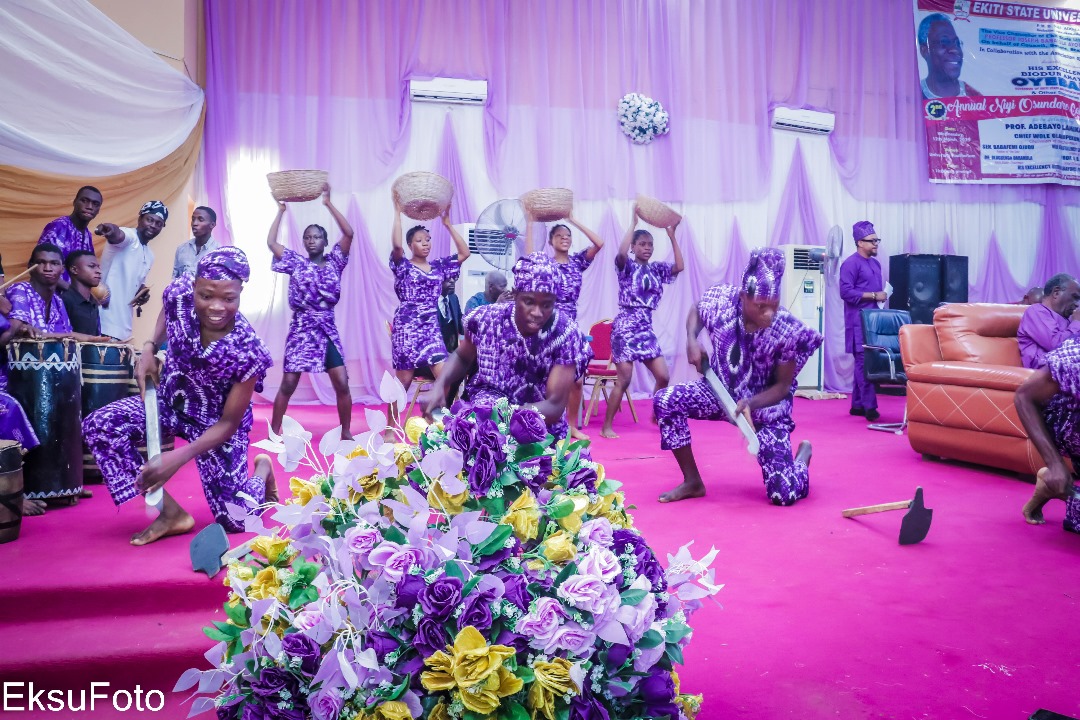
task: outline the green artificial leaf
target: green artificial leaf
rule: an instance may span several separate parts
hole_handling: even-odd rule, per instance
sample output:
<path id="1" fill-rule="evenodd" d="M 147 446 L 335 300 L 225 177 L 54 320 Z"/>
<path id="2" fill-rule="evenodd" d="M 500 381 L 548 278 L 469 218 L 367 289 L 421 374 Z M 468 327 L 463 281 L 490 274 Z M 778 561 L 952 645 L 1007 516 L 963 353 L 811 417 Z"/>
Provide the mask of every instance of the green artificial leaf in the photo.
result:
<path id="1" fill-rule="evenodd" d="M 498 479 L 499 484 L 505 487 L 513 485 L 517 483 L 519 479 L 518 475 L 513 468 L 509 466 L 503 470 Z"/>
<path id="2" fill-rule="evenodd" d="M 676 643 L 688 636 L 692 633 L 691 628 L 684 623 L 679 623 L 671 622 L 665 629 L 665 635 L 667 643 Z"/>
<path id="3" fill-rule="evenodd" d="M 474 548 L 474 554 L 481 557 L 493 554 L 502 548 L 507 540 L 513 532 L 513 528 L 509 525 L 499 525 L 484 542 Z"/>
<path id="4" fill-rule="evenodd" d="M 426 480 L 422 471 L 418 468 L 409 472 L 408 476 L 410 480 L 418 485 L 423 486 Z"/>
<path id="5" fill-rule="evenodd" d="M 216 642 L 228 642 L 234 639 L 233 637 L 225 634 L 213 627 L 204 627 L 203 632 L 208 638 Z"/>
<path id="6" fill-rule="evenodd" d="M 569 720 L 569 706 L 562 706 L 556 710 L 556 720 Z"/>
<path id="7" fill-rule="evenodd" d="M 638 604 L 643 600 L 647 593 L 645 590 L 628 590 L 621 593 L 622 603 L 624 605 L 629 605 L 633 606 Z"/>
<path id="8" fill-rule="evenodd" d="M 639 641 L 636 646 L 641 649 L 650 649 L 656 647 L 665 641 L 662 634 L 654 629 L 649 629 L 642 637 Z"/>
<path id="9" fill-rule="evenodd" d="M 549 518 L 557 520 L 570 515 L 574 511 L 575 507 L 574 502 L 570 499 L 565 497 L 556 503 L 547 507 Z"/>
<path id="10" fill-rule="evenodd" d="M 395 526 L 391 525 L 383 530 L 383 535 L 386 540 L 399 544 L 403 544 L 407 543 L 407 537 Z"/>
<path id="11" fill-rule="evenodd" d="M 559 585 L 572 575 L 577 574 L 577 565 L 574 561 L 565 566 L 563 569 L 558 575 L 555 580 L 554 585 Z"/>
<path id="12" fill-rule="evenodd" d="M 496 518 L 502 517 L 505 513 L 505 498 L 501 497 L 494 497 L 488 496 L 480 501 L 481 506 L 488 512 L 489 516 Z"/>
<path id="13" fill-rule="evenodd" d="M 543 442 L 518 445 L 515 455 L 515 460 L 519 463 L 523 461 L 543 454 L 546 446 Z"/>
<path id="14" fill-rule="evenodd" d="M 300 562 L 296 562 L 293 567 L 296 574 L 304 584 L 309 584 L 313 582 L 318 573 L 320 567 L 317 563 Z"/>
<path id="15" fill-rule="evenodd" d="M 464 586 L 462 590 L 461 595 L 463 598 L 466 597 L 479 582 L 482 576 L 479 574 L 475 574 Z"/>
<path id="16" fill-rule="evenodd" d="M 444 567 L 446 575 L 465 581 L 465 575 L 462 569 L 458 563 L 454 561 L 449 561 Z"/>
<path id="17" fill-rule="evenodd" d="M 465 710 L 463 716 L 464 720 L 491 720 L 489 715 L 477 713 L 469 710 Z"/>
<path id="18" fill-rule="evenodd" d="M 393 701 L 398 699 L 405 694 L 409 686 L 409 683 L 411 676 L 407 674 L 403 677 L 402 681 L 392 688 L 390 693 L 387 697 L 387 700 Z"/>
<path id="19" fill-rule="evenodd" d="M 568 453 L 569 452 L 575 452 L 580 453 L 581 450 L 587 447 L 589 441 L 583 440 L 577 440 L 568 445 L 566 449 Z"/>
<path id="20" fill-rule="evenodd" d="M 501 720 L 530 720 L 530 715 L 521 704 L 511 701 L 505 707 L 500 710 L 499 716 Z"/>
<path id="21" fill-rule="evenodd" d="M 600 495 L 608 495 L 617 491 L 623 484 L 619 481 L 606 478 L 598 487 L 596 492 Z"/>
<path id="22" fill-rule="evenodd" d="M 241 603 L 233 605 L 226 603 L 224 609 L 227 617 L 236 625 L 242 627 L 248 627 L 250 624 L 250 608 Z"/>
<path id="23" fill-rule="evenodd" d="M 514 674 L 526 684 L 533 682 L 535 679 L 535 673 L 532 668 L 525 666 L 520 666 Z"/>
<path id="24" fill-rule="evenodd" d="M 665 655 L 675 664 L 684 664 L 684 660 L 681 648 L 676 645 L 668 645 L 665 651 Z"/>
<path id="25" fill-rule="evenodd" d="M 634 687 L 628 682 L 620 680 L 615 680 L 613 679 L 608 681 L 608 685 L 612 685 L 624 690 L 628 693 L 633 691 Z"/>

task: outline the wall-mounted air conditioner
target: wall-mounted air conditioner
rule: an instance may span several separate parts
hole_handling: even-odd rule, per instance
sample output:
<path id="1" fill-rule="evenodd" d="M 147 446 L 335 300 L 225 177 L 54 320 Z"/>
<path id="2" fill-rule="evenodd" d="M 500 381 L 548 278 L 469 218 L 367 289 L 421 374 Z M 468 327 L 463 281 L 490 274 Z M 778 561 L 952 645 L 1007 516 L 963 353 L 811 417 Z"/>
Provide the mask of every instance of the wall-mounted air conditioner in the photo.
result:
<path id="1" fill-rule="evenodd" d="M 410 96 L 413 101 L 481 105 L 485 104 L 487 99 L 487 81 L 437 77 L 430 79 L 410 79 Z"/>
<path id="2" fill-rule="evenodd" d="M 778 106 L 773 111 L 772 128 L 795 132 L 824 135 L 830 134 L 835 126 L 835 114 L 803 109 L 797 109 Z"/>

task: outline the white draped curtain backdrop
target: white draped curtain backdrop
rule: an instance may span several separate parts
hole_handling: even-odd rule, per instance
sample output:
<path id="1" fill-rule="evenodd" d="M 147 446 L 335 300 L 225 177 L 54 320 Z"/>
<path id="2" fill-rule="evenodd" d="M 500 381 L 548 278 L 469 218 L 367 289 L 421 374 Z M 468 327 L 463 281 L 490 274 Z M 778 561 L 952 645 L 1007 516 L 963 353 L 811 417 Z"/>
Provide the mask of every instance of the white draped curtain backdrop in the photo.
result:
<path id="1" fill-rule="evenodd" d="M 278 169 L 317 167 L 329 170 L 334 199 L 357 231 L 337 313 L 355 400 L 376 403 L 380 376 L 391 364 L 386 324 L 396 305 L 389 268 L 392 181 L 413 169 L 441 172 L 455 184 L 455 222 L 468 222 L 491 202 L 537 187 L 560 186 L 575 190 L 575 217 L 600 233 L 607 243 L 584 278 L 579 317 L 583 327 L 617 312 L 614 255 L 638 192 L 668 200 L 685 218 L 678 231 L 689 269 L 665 292 L 655 327 L 676 382 L 694 376 L 685 359 L 684 319 L 709 283 L 738 279 L 750 247 L 793 243 L 822 245 L 831 226 L 843 226 L 849 253 L 851 223 L 870 218 L 883 238 L 881 257 L 903 252 L 967 254 L 971 300 L 1011 302 L 1055 272 L 1076 269 L 1080 203 L 1075 187 L 942 187 L 927 183 L 910 0 L 730 3 L 701 0 L 594 0 L 515 3 L 504 0 L 402 1 L 205 0 L 208 42 L 208 113 L 199 192 L 219 212 L 218 237 L 246 249 L 254 270 L 242 307 L 279 361 L 263 393 L 268 399 L 276 392 L 289 315 L 286 278 L 270 272 L 265 236 L 276 211 L 264 175 Z M 631 90 L 655 97 L 671 114 L 671 133 L 644 147 L 634 146 L 619 132 L 615 106 Z M 408 78 L 438 75 L 488 79 L 490 98 L 485 108 L 409 103 Z M 769 109 L 777 104 L 827 109 L 837 114 L 837 131 L 826 139 L 769 130 Z M 850 370 L 835 296 L 826 314 L 826 383 L 835 390 L 850 387 Z M 299 251 L 302 228 L 313 221 L 337 231 L 321 203 L 290 205 L 281 241 Z M 333 403 L 334 394 L 325 375 L 307 376 L 295 400 Z M 639 369 L 633 390 L 650 392 L 651 378 Z M 671 253 L 665 235 L 656 231 L 658 260 Z M 449 252 L 448 236 L 436 227 L 436 251 Z"/>

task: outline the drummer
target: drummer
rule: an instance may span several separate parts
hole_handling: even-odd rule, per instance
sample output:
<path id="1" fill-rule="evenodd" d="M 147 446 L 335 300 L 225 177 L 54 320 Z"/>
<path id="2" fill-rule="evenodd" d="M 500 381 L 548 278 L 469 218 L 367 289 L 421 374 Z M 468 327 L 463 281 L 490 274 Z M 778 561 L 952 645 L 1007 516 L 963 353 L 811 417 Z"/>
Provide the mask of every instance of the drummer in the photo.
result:
<path id="1" fill-rule="evenodd" d="M 71 338 L 80 342 L 101 342 L 108 340 L 93 333 L 74 332 L 69 317 L 58 291 L 58 287 L 64 267 L 60 248 L 50 243 L 41 243 L 34 248 L 27 266 L 31 268 L 29 281 L 15 283 L 5 291 L 12 308 L 9 317 L 14 338 L 27 337 L 38 339 Z"/>
<path id="2" fill-rule="evenodd" d="M 251 272 L 246 255 L 236 247 L 225 247 L 205 253 L 198 263 L 195 276 L 184 273 L 164 290 L 164 307 L 157 320 L 153 338 L 145 344 L 136 373 L 139 378 L 160 376 L 158 409 L 163 437 L 179 436 L 189 443 L 144 462 L 137 448 L 146 441 L 146 416 L 143 402 L 138 396 L 116 401 L 92 413 L 83 421 L 84 439 L 96 459 L 114 502 L 118 505 L 162 487 L 189 461 L 195 459 L 206 498 L 217 522 L 230 532 L 242 532 L 244 524 L 229 515 L 228 504 L 251 508 L 278 498 L 269 456 L 256 457 L 253 476 L 248 473 L 249 434 L 253 423 L 251 400 L 253 393 L 261 390 L 267 369 L 272 365 L 270 354 L 245 317 L 238 312 L 241 291 Z M 170 535 L 186 533 L 194 526 L 194 518 L 165 490 L 161 515 L 148 527 L 131 538 L 132 545 L 144 545 Z M 159 363 L 153 352 L 167 339 L 164 367 Z"/>
<path id="3" fill-rule="evenodd" d="M 23 409 L 16 399 L 6 392 L 6 374 L 0 372 L 0 440 L 14 440 L 20 444 L 24 452 L 33 449 L 40 444 L 36 434 Z M 44 501 L 24 497 L 22 505 L 22 515 L 33 516 L 44 514 L 46 505 Z M 0 349 L 6 347 L 13 337 L 13 331 L 9 319 L 0 313 Z"/>
<path id="4" fill-rule="evenodd" d="M 101 267 L 93 252 L 82 250 L 69 252 L 65 258 L 65 267 L 70 279 L 70 286 L 59 293 L 74 332 L 93 336 L 101 335 L 100 310 L 99 302 L 91 291 L 100 285 L 102 274 Z"/>
<path id="5" fill-rule="evenodd" d="M 752 252 L 740 286 L 720 284 L 708 289 L 696 307 L 691 310 L 687 322 L 687 353 L 690 364 L 703 369 L 709 361 L 697 340 L 702 329 L 708 330 L 713 352 L 711 365 L 737 404 L 735 413 L 748 413 L 756 432 L 760 448 L 757 456 L 769 498 L 775 505 L 790 505 L 808 495 L 811 443 L 803 441 L 793 458 L 789 436 L 794 427 L 791 415 L 796 375 L 822 341 L 822 337 L 779 306 L 784 257 L 778 249 L 760 248 Z M 654 411 L 661 430 L 661 449 L 672 450 L 684 477 L 682 483 L 659 497 L 661 503 L 705 496 L 705 488 L 692 451 L 688 419 L 724 420 L 727 416 L 706 380 L 701 379 L 693 383 L 684 383 L 658 391 L 653 399 Z"/>

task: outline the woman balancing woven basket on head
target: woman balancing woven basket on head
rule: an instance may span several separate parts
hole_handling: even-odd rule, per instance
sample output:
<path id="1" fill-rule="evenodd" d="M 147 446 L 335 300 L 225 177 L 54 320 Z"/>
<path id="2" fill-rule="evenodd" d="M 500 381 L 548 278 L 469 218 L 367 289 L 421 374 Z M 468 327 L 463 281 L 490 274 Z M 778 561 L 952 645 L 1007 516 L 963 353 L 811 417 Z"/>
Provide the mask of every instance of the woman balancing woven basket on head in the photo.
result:
<path id="1" fill-rule="evenodd" d="M 307 258 L 277 242 L 279 228 L 286 209 L 285 202 L 279 202 L 279 211 L 270 229 L 267 243 L 274 256 L 271 270 L 290 275 L 288 299 L 293 314 L 286 341 L 282 383 L 274 400 L 271 430 L 280 434 L 282 419 L 303 372 L 327 372 L 335 392 L 342 439 L 351 439 L 351 418 L 352 402 L 344 359 L 342 342 L 335 322 L 334 310 L 340 298 L 342 275 L 347 264 L 354 233 L 347 220 L 331 203 L 328 183 L 322 191 L 323 202 L 336 222 L 343 236 L 328 255 L 328 234 L 325 228 L 316 224 L 308 225 L 303 232 L 303 243 Z"/>
<path id="2" fill-rule="evenodd" d="M 446 206 L 441 216 L 443 224 L 450 233 L 457 253 L 430 261 L 431 235 L 423 225 L 417 225 L 409 229 L 404 236 L 412 257 L 406 258 L 402 238 L 402 204 L 395 195 L 390 266 L 395 279 L 394 288 L 400 304 L 394 315 L 391 334 L 393 366 L 398 379 L 407 391 L 418 369 L 428 367 L 437 379 L 448 355 L 438 320 L 438 303 L 445 280 L 456 281 L 460 273 L 460 265 L 470 254 L 467 243 L 451 224 L 449 217 L 450 205 Z M 396 424 L 396 410 L 391 404 L 390 416 Z"/>
<path id="3" fill-rule="evenodd" d="M 553 249 L 556 287 L 556 308 L 558 313 L 577 323 L 577 305 L 581 290 L 584 273 L 602 247 L 604 242 L 597 234 L 577 221 L 571 212 L 566 219 L 583 233 L 590 242 L 588 248 L 571 254 L 572 238 L 570 227 L 561 223 L 553 225 L 549 231 L 549 243 Z M 581 431 L 578 425 L 578 416 L 581 404 L 584 372 L 594 355 L 583 333 L 581 337 L 582 352 L 580 364 L 576 369 L 576 383 L 571 391 L 567 410 L 571 437 L 577 439 L 588 439 L 588 435 Z M 531 255 L 534 249 L 532 230 L 534 218 L 526 205 L 527 225 L 525 244 L 525 255 Z"/>
<path id="4" fill-rule="evenodd" d="M 671 283 L 684 268 L 683 257 L 674 234 L 678 222 L 665 228 L 671 243 L 674 256 L 674 263 L 650 262 L 654 246 L 650 231 L 637 229 L 638 207 L 635 202 L 631 222 L 615 260 L 619 283 L 619 311 L 613 322 L 611 336 L 612 358 L 616 365 L 617 375 L 614 392 L 610 395 L 601 437 L 616 438 L 612 425 L 622 397 L 632 378 L 634 361 L 642 362 L 653 375 L 655 382 L 654 392 L 668 387 L 669 371 L 652 324 L 652 315 L 663 294 L 663 285 Z"/>

